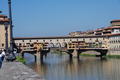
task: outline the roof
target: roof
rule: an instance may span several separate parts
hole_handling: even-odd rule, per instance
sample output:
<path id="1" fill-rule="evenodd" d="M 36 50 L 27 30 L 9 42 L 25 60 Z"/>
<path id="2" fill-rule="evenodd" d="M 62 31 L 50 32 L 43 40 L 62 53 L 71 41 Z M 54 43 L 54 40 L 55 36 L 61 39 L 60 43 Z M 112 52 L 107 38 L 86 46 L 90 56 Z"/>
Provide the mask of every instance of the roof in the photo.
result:
<path id="1" fill-rule="evenodd" d="M 9 19 L 7 18 L 2 18 L 4 19 L 0 19 L 0 22 L 9 22 Z"/>
<path id="2" fill-rule="evenodd" d="M 6 18 L 8 17 L 4 15 L 0 15 L 0 18 Z"/>
<path id="3" fill-rule="evenodd" d="M 111 23 L 114 22 L 120 22 L 120 19 L 115 19 L 117 20 L 112 20 Z"/>
<path id="4" fill-rule="evenodd" d="M 97 29 L 94 31 L 102 31 L 104 29 Z"/>
<path id="5" fill-rule="evenodd" d="M 115 33 L 117 34 L 108 34 L 108 36 L 120 36 L 120 33 Z"/>
<path id="6" fill-rule="evenodd" d="M 91 36 L 90 35 L 86 36 L 60 36 L 48 37 L 16 37 L 12 39 L 17 40 L 24 40 L 37 39 L 64 39 L 62 38 L 66 39 L 77 38 L 92 38 L 96 37 L 94 38 L 99 37 L 105 37 L 107 35 L 95 35 Z"/>
<path id="7" fill-rule="evenodd" d="M 9 18 L 6 18 L 8 17 L 4 15 L 0 15 L 0 23 L 7 22 L 9 22 Z"/>
<path id="8" fill-rule="evenodd" d="M 113 29 L 120 28 L 120 26 L 110 26 L 112 27 L 103 28 L 106 29 Z"/>

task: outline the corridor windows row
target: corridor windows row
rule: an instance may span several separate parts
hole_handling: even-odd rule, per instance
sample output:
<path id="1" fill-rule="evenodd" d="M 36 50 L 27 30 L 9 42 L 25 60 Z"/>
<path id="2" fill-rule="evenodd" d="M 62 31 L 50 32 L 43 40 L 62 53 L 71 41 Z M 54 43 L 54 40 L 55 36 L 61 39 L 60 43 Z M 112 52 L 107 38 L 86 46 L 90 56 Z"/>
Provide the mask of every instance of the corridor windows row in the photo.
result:
<path id="1" fill-rule="evenodd" d="M 113 45 L 109 48 L 112 50 L 120 50 L 120 45 Z"/>
<path id="2" fill-rule="evenodd" d="M 120 43 L 120 40 L 111 40 L 113 41 L 109 41 L 109 43 Z"/>

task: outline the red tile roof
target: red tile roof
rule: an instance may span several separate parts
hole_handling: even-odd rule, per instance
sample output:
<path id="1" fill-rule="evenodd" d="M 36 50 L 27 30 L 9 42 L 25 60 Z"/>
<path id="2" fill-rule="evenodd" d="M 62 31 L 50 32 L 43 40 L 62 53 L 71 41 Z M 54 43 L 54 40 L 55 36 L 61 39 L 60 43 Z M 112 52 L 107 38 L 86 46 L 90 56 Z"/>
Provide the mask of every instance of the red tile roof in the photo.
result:
<path id="1" fill-rule="evenodd" d="M 0 22 L 9 22 L 9 18 L 6 18 L 8 17 L 4 15 L 0 15 Z"/>
<path id="2" fill-rule="evenodd" d="M 117 34 L 108 34 L 108 36 L 120 36 L 120 33 L 115 33 Z"/>
<path id="3" fill-rule="evenodd" d="M 2 15 L 0 15 L 0 18 L 4 18 L 8 16 Z"/>
<path id="4" fill-rule="evenodd" d="M 112 27 L 103 28 L 105 29 L 109 29 L 120 28 L 120 26 L 110 26 Z"/>
<path id="5" fill-rule="evenodd" d="M 102 31 L 104 29 L 97 29 L 94 31 Z"/>
<path id="6" fill-rule="evenodd" d="M 120 19 L 115 19 L 117 20 L 112 20 L 111 23 L 114 22 L 120 22 Z"/>

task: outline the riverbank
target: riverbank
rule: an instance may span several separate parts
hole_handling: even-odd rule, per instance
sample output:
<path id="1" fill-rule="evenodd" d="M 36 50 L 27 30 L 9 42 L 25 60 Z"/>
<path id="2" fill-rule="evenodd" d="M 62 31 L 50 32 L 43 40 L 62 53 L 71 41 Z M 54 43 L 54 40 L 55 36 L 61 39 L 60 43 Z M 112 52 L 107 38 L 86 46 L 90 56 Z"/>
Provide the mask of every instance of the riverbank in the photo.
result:
<path id="1" fill-rule="evenodd" d="M 120 55 L 107 55 L 103 57 L 110 58 L 115 58 L 120 59 Z M 96 57 L 96 55 L 94 54 L 80 54 L 80 56 L 85 56 L 92 57 Z"/>
<path id="2" fill-rule="evenodd" d="M 43 78 L 31 69 L 26 66 L 23 64 L 19 62 L 3 62 L 2 68 L 0 70 L 0 80 L 45 80 Z"/>

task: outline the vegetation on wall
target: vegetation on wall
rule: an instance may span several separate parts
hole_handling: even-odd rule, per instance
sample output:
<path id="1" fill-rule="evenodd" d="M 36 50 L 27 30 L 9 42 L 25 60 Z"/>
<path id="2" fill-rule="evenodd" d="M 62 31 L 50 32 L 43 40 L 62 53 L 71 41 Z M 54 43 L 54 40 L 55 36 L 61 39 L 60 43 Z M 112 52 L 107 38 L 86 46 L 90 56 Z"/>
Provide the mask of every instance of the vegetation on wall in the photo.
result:
<path id="1" fill-rule="evenodd" d="M 19 56 L 16 56 L 16 61 L 24 63 L 27 61 L 25 59 Z"/>

